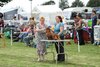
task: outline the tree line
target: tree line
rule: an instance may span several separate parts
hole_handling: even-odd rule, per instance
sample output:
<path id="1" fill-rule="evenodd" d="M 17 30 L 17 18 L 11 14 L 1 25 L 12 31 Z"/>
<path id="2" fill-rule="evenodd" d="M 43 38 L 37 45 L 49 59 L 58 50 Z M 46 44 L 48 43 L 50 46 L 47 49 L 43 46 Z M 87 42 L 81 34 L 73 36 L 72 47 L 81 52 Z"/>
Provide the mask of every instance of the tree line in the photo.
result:
<path id="1" fill-rule="evenodd" d="M 73 7 L 84 7 L 85 6 L 83 2 L 81 0 L 77 0 L 73 1 L 71 6 L 69 6 L 68 0 L 60 0 L 59 4 L 61 4 L 59 6 L 62 10 L 66 8 Z M 89 0 L 86 6 L 89 7 L 100 7 L 100 0 Z M 0 0 L 0 5 L 1 7 L 7 3 L 11 1 L 12 0 Z M 50 5 L 55 4 L 53 0 L 51 0 L 42 4 L 45 5 L 49 5 L 52 4 Z"/>

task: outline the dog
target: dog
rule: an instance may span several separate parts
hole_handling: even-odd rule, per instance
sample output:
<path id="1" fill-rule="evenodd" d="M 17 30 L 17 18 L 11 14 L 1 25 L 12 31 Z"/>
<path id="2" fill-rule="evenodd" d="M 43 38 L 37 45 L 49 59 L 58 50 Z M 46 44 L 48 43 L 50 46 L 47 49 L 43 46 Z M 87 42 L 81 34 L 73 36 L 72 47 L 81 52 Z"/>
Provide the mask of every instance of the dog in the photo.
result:
<path id="1" fill-rule="evenodd" d="M 61 40 L 59 35 L 55 34 L 53 34 L 53 39 L 56 40 Z"/>
<path id="2" fill-rule="evenodd" d="M 60 36 L 54 33 L 53 32 L 50 28 L 46 28 L 46 35 L 49 41 L 50 40 L 60 40 Z"/>

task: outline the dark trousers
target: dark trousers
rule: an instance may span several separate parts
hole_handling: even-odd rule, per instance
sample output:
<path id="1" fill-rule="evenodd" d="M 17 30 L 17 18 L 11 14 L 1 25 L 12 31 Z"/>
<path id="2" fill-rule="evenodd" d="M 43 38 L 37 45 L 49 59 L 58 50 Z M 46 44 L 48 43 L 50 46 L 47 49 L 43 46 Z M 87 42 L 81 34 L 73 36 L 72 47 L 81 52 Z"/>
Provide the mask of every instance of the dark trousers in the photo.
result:
<path id="1" fill-rule="evenodd" d="M 76 31 L 78 32 L 78 35 L 79 41 L 79 45 L 85 45 L 83 35 L 83 30 L 81 29 Z"/>
<path id="2" fill-rule="evenodd" d="M 91 32 L 91 42 L 93 45 L 94 41 L 94 29 L 92 27 Z"/>
<path id="3" fill-rule="evenodd" d="M 61 43 L 56 42 L 55 45 L 56 51 L 58 54 L 58 44 L 59 46 L 59 53 L 64 53 L 64 42 L 59 42 Z M 57 60 L 58 61 L 65 61 L 65 55 L 63 54 L 59 54 Z M 64 39 L 64 36 L 61 36 L 61 39 Z"/>

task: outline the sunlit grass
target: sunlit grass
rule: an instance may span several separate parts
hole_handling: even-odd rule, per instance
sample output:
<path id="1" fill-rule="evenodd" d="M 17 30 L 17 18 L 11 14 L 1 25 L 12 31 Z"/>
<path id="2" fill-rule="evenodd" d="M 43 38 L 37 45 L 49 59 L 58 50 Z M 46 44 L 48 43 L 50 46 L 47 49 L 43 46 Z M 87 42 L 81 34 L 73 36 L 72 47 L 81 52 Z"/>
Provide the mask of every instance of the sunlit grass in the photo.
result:
<path id="1" fill-rule="evenodd" d="M 47 54 L 46 59 L 48 61 L 42 62 L 32 61 L 37 59 L 36 50 L 35 48 L 27 47 L 23 44 L 25 43 L 13 43 L 12 47 L 10 44 L 10 40 L 6 40 L 6 46 L 7 44 L 6 48 L 2 48 L 1 46 L 1 42 L 0 45 L 0 67 L 100 67 L 100 47 L 94 46 L 90 44 L 89 44 L 82 46 L 81 47 L 81 52 L 78 53 L 77 50 L 77 45 L 72 42 L 72 44 L 70 45 L 66 45 L 65 43 L 65 53 L 69 54 L 68 55 L 68 60 L 65 64 L 64 62 L 62 63 L 59 62 L 57 65 L 56 62 L 51 59 L 53 59 L 52 54 Z M 54 46 L 50 46 L 48 49 L 48 51 L 51 51 L 51 48 L 55 53 L 55 49 Z"/>

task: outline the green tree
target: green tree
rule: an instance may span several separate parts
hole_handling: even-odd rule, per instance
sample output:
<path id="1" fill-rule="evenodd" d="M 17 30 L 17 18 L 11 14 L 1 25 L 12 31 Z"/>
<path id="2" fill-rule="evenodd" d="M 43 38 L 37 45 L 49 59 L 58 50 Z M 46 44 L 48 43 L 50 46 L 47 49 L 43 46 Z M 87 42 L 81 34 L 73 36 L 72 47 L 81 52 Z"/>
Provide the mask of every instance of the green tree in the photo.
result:
<path id="1" fill-rule="evenodd" d="M 0 6 L 2 6 L 6 3 L 10 2 L 12 0 L 0 0 Z"/>
<path id="2" fill-rule="evenodd" d="M 87 7 L 100 7 L 100 0 L 89 0 L 88 4 L 87 2 Z"/>
<path id="3" fill-rule="evenodd" d="M 54 5 L 55 3 L 55 2 L 51 0 L 49 1 L 42 4 L 43 5 Z"/>
<path id="4" fill-rule="evenodd" d="M 69 4 L 67 0 L 60 0 L 60 1 L 59 5 L 60 4 L 59 6 L 63 11 L 64 9 L 69 7 Z"/>
<path id="5" fill-rule="evenodd" d="M 79 0 L 75 0 L 72 4 L 71 8 L 72 7 L 83 7 L 84 6 L 83 2 Z"/>

